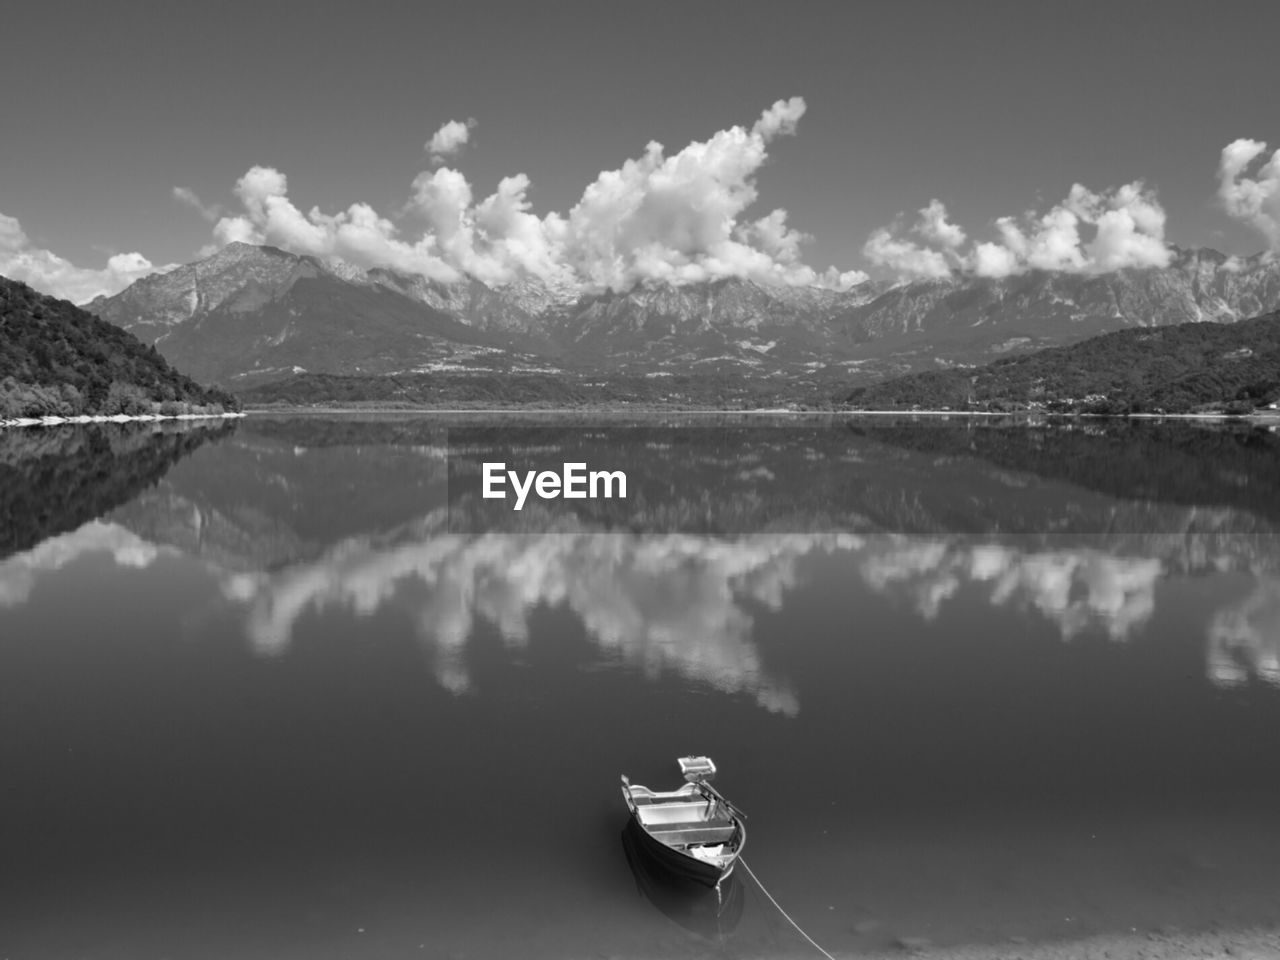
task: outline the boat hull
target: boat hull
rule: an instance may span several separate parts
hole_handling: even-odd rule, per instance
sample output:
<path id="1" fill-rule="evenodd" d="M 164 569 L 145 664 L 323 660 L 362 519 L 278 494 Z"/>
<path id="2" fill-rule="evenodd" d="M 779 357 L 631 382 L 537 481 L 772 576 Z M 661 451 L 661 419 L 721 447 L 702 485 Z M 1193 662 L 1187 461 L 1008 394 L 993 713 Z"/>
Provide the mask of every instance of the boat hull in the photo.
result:
<path id="1" fill-rule="evenodd" d="M 633 812 L 627 826 L 632 833 L 637 849 L 675 878 L 714 888 L 732 873 L 736 861 L 736 857 L 723 867 L 699 859 L 676 849 L 654 838 L 637 819 Z"/>
<path id="2" fill-rule="evenodd" d="M 724 935 L 736 928 L 743 914 L 745 897 L 743 885 L 735 874 L 728 876 L 715 888 L 673 875 L 641 849 L 641 831 L 630 817 L 620 836 L 625 854 L 640 894 L 669 919 L 693 933 L 710 938 Z"/>

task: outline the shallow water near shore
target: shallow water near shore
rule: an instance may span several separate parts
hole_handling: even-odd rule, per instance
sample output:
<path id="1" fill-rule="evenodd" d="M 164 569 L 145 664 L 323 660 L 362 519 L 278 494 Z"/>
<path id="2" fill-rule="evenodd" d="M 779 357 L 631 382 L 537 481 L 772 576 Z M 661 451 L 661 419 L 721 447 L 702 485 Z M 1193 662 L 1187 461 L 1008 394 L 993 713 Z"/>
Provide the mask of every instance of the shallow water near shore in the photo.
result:
<path id="1" fill-rule="evenodd" d="M 678 785 L 677 755 L 709 753 L 721 768 L 716 786 L 749 813 L 746 862 L 807 932 L 837 956 L 956 946 L 1276 927 L 1280 916 L 1280 438 L 1263 428 L 1144 424 L 1064 426 L 815 419 L 804 424 L 729 418 L 711 427 L 664 418 L 633 465 L 651 499 L 625 513 L 539 513 L 518 533 L 459 523 L 450 430 L 475 444 L 475 417 L 251 417 L 207 433 L 86 427 L 13 432 L 0 453 L 7 533 L 0 543 L 0 955 L 15 957 L 654 957 L 815 955 L 742 875 L 729 910 L 666 887 L 627 857 L 618 774 L 659 789 Z M 588 430 L 594 450 L 622 449 L 638 436 Z"/>

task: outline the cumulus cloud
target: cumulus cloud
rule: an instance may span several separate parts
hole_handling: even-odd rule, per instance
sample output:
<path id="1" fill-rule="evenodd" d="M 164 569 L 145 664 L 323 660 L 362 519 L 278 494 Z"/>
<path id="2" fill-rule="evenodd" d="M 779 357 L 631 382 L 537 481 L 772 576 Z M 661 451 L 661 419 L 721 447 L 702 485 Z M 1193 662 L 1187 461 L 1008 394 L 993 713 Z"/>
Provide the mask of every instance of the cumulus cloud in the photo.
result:
<path id="1" fill-rule="evenodd" d="M 875 265 L 888 268 L 900 276 L 914 279 L 927 278 L 944 278 L 951 275 L 953 263 L 946 253 L 923 246 L 911 240 L 897 237 L 893 228 L 885 227 L 873 232 L 864 246 L 863 254 Z"/>
<path id="2" fill-rule="evenodd" d="M 739 276 L 764 283 L 805 284 L 847 287 L 867 279 L 860 271 L 816 271 L 802 262 L 800 251 L 809 238 L 788 224 L 786 211 L 779 208 L 751 220 L 746 214 L 758 198 L 756 179 L 775 138 L 794 135 L 807 106 L 801 97 L 774 102 L 751 127 L 733 126 L 669 155 L 661 144 L 652 141 L 641 156 L 599 174 L 568 213 L 533 214 L 529 199 L 532 183 L 524 173 L 503 178 L 494 192 L 481 200 L 464 174 L 446 165 L 423 171 L 414 178 L 403 221 L 394 222 L 361 202 L 333 215 L 314 207 L 306 214 L 289 198 L 286 174 L 268 166 L 253 166 L 234 188 L 243 212 L 221 218 L 213 229 L 217 242 L 269 243 L 294 252 L 340 258 L 361 267 L 384 267 L 448 281 L 466 274 L 495 285 L 530 276 L 553 282 L 622 290 L 644 281 L 685 283 Z M 437 159 L 462 147 L 474 122 L 449 121 L 426 146 Z"/>
<path id="3" fill-rule="evenodd" d="M 471 132 L 478 123 L 474 118 L 469 118 L 465 121 L 449 120 L 437 130 L 425 145 L 426 151 L 438 162 L 459 152 L 469 141 Z"/>
<path id="4" fill-rule="evenodd" d="M 948 249 L 954 249 L 962 246 L 966 239 L 965 231 L 959 226 L 949 222 L 947 209 L 941 201 L 933 199 L 928 206 L 920 210 L 920 219 L 915 229 L 927 241 Z"/>
<path id="5" fill-rule="evenodd" d="M 1267 147 L 1265 142 L 1246 139 L 1238 139 L 1223 149 L 1218 170 L 1220 199 L 1229 215 L 1250 225 L 1264 236 L 1272 250 L 1280 250 L 1280 148 L 1273 152 L 1269 160 L 1265 160 L 1252 177 L 1245 174 L 1258 157 L 1264 157 Z"/>
<path id="6" fill-rule="evenodd" d="M 79 267 L 49 250 L 33 245 L 17 219 L 0 213 L 0 275 L 23 282 L 44 293 L 77 303 L 84 303 L 97 296 L 117 293 L 141 277 L 171 269 L 176 265 L 157 267 L 141 254 L 136 252 L 116 254 L 108 258 L 106 268 L 96 269 Z"/>
<path id="7" fill-rule="evenodd" d="M 772 105 L 749 130 L 737 126 L 719 132 L 704 142 L 694 142 L 669 157 L 661 144 L 651 141 L 642 157 L 628 161 L 617 170 L 602 172 L 568 215 L 565 230 L 566 256 L 577 272 L 593 286 L 625 289 L 640 281 L 696 282 L 733 276 L 778 283 L 812 283 L 818 274 L 798 262 L 798 247 L 803 238 L 785 226 L 785 211 L 778 210 L 740 230 L 738 219 L 758 199 L 756 176 L 768 156 L 767 147 L 775 137 L 793 134 L 807 106 L 799 97 Z"/>
<path id="8" fill-rule="evenodd" d="M 995 220 L 998 239 L 972 243 L 963 229 L 949 221 L 945 205 L 936 199 L 919 211 L 919 218 L 910 230 L 919 240 L 904 235 L 900 222 L 872 233 L 863 251 L 873 263 L 891 270 L 904 279 L 946 277 L 956 270 L 993 278 L 1037 270 L 1100 274 L 1126 268 L 1166 267 L 1173 256 L 1164 239 L 1166 215 L 1153 192 L 1139 180 L 1109 191 L 1097 193 L 1075 183 L 1066 198 L 1041 215 L 1031 210 L 1020 217 L 1006 216 Z M 1082 228 L 1092 235 L 1085 238 Z"/>

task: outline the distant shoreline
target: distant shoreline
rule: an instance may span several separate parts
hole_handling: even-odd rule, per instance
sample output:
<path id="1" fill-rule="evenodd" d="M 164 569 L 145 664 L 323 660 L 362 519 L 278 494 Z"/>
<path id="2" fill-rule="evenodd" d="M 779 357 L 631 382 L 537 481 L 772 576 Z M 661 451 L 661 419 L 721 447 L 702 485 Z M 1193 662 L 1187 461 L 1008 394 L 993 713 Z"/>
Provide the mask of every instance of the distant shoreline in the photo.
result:
<path id="1" fill-rule="evenodd" d="M 1061 420 L 1096 419 L 1114 420 L 1118 419 L 1219 421 L 1280 422 L 1280 412 L 1270 411 L 1246 414 L 1204 413 L 1143 413 L 1121 414 L 1056 412 L 1023 410 L 1018 411 L 862 409 L 821 409 L 799 410 L 784 408 L 673 408 L 639 405 L 635 406 L 533 407 L 514 406 L 498 407 L 450 407 L 385 405 L 372 404 L 363 406 L 270 406 L 245 408 L 240 416 L 354 414 L 368 413 L 418 415 L 426 414 L 457 415 L 566 415 L 602 414 L 615 415 L 716 415 L 812 417 L 881 417 L 886 416 L 958 418 L 1032 418 Z"/>
<path id="2" fill-rule="evenodd" d="M 131 415 L 23 418 L 0 420 L 0 427 L 27 427 L 103 423 L 149 422 L 243 418 L 249 416 L 310 416 L 363 414 L 524 416 L 537 415 L 584 415 L 762 416 L 795 418 L 830 417 L 891 417 L 1040 419 L 1237 421 L 1280 424 L 1280 412 L 1268 411 L 1249 414 L 1202 413 L 1143 413 L 1119 414 L 1025 411 L 896 410 L 892 409 L 862 410 L 763 408 L 751 409 L 729 408 L 673 408 L 646 406 L 526 407 L 446 407 L 385 405 L 372 404 L 364 406 L 281 406 L 253 407 L 221 414 Z"/>
<path id="3" fill-rule="evenodd" d="M 23 418 L 0 420 L 0 427 L 25 427 L 70 425 L 102 423 L 154 422 L 165 421 L 240 418 L 244 416 L 244 412 L 226 412 L 219 414 L 186 414 L 164 415 L 153 414 L 141 415 L 103 415 L 67 417 L 54 416 L 37 418 Z"/>

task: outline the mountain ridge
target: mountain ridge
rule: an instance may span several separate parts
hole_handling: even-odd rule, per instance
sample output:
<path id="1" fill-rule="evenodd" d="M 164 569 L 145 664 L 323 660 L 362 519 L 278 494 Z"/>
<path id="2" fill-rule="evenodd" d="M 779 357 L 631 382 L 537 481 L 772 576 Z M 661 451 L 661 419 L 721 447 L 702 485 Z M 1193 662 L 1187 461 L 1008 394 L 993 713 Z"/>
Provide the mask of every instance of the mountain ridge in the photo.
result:
<path id="1" fill-rule="evenodd" d="M 1170 266 L 1089 275 L 1032 271 L 1000 279 L 962 276 L 897 284 L 870 281 L 842 291 L 816 286 L 770 286 L 735 277 L 684 286 L 647 282 L 624 292 L 590 292 L 528 278 L 496 287 L 468 277 L 449 282 L 238 243 L 164 274 L 144 278 L 113 297 L 97 297 L 86 308 L 151 342 L 172 361 L 209 380 L 237 387 L 297 373 L 379 375 L 449 371 L 499 373 L 515 368 L 665 375 L 706 365 L 719 372 L 750 376 L 789 376 L 828 367 L 848 381 L 958 365 L 975 365 L 1006 354 L 1062 345 L 1115 329 L 1193 322 L 1233 323 L 1280 306 L 1280 262 L 1269 254 L 1239 260 L 1208 249 L 1179 250 Z M 328 320 L 311 320 L 323 301 Z"/>

